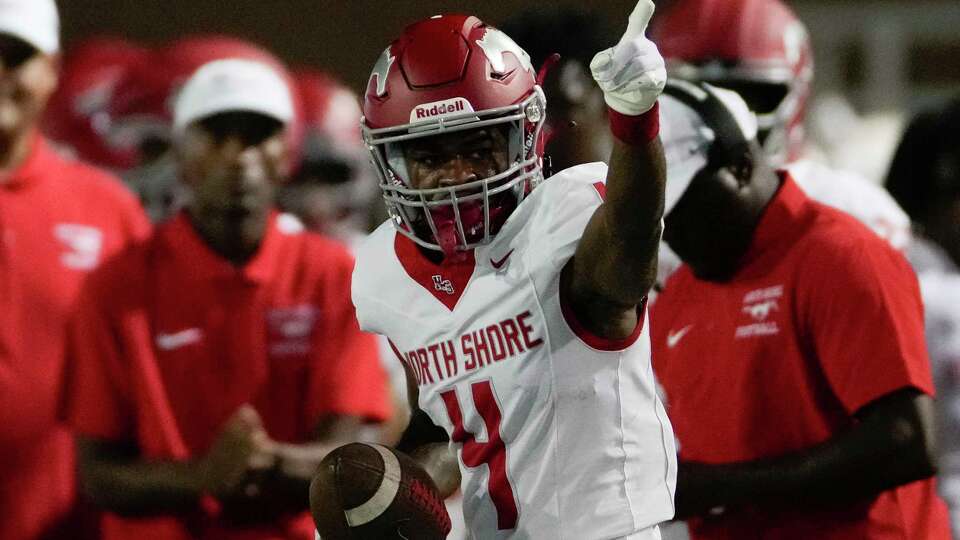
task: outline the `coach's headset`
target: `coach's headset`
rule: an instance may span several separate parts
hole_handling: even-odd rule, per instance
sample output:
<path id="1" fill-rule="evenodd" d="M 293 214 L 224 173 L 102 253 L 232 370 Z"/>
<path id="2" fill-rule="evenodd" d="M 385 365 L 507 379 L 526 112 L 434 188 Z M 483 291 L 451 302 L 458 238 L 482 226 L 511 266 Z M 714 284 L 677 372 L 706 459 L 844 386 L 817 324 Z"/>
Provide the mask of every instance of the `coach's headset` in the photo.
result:
<path id="1" fill-rule="evenodd" d="M 714 137 L 707 154 L 707 162 L 705 169 L 716 169 L 737 164 L 741 161 L 750 147 L 750 142 L 733 113 L 717 95 L 714 87 L 708 84 L 683 80 L 669 79 L 662 93 L 690 107 L 713 132 Z"/>

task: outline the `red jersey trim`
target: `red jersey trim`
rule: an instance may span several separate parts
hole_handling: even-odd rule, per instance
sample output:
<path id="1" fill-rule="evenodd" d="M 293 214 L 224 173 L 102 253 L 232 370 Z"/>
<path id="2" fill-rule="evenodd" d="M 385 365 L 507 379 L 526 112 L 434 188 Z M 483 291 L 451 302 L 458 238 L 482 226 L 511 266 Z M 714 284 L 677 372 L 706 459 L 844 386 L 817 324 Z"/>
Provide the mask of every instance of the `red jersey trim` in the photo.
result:
<path id="1" fill-rule="evenodd" d="M 395 252 L 400 263 L 408 275 L 448 309 L 452 312 L 466 288 L 476 268 L 475 255 L 472 250 L 465 253 L 464 260 L 453 262 L 445 261 L 437 264 L 425 257 L 414 242 L 402 234 L 396 234 L 394 244 Z"/>
<path id="2" fill-rule="evenodd" d="M 597 182 L 593 184 L 593 186 L 599 195 L 601 199 L 605 201 L 606 197 L 606 185 L 602 182 Z"/>
<path id="3" fill-rule="evenodd" d="M 406 367 L 406 362 L 402 354 L 398 348 L 392 340 L 388 339 L 387 340 L 393 352 L 397 358 L 400 363 Z"/>
<path id="4" fill-rule="evenodd" d="M 616 352 L 625 350 L 634 344 L 641 335 L 645 322 L 647 298 L 646 296 L 637 307 L 638 315 L 637 324 L 631 335 L 623 339 L 617 340 L 607 338 L 596 335 L 589 330 L 577 319 L 572 306 L 569 302 L 561 285 L 560 296 L 561 311 L 564 319 L 570 329 L 580 340 L 593 349 L 608 352 Z"/>

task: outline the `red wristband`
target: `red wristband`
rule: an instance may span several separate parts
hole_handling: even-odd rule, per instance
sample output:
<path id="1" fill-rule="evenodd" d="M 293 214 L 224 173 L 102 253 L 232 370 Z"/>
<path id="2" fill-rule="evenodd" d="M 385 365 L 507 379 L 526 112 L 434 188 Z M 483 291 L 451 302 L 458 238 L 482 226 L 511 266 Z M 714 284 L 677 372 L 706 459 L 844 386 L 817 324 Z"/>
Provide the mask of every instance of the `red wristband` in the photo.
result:
<path id="1" fill-rule="evenodd" d="M 641 115 L 633 116 L 620 113 L 613 109 L 608 108 L 608 116 L 611 130 L 614 136 L 625 144 L 638 146 L 647 144 L 658 136 L 660 127 L 659 114 L 659 101 L 651 109 Z"/>

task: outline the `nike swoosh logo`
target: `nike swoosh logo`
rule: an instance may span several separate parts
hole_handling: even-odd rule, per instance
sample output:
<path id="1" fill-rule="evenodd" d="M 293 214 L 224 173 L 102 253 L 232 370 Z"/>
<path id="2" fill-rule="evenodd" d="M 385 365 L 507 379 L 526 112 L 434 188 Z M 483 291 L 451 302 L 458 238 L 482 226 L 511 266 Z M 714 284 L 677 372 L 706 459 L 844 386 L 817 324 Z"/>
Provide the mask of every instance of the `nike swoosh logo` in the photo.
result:
<path id="1" fill-rule="evenodd" d="M 692 324 L 686 326 L 682 328 L 676 332 L 672 332 L 668 333 L 667 338 L 667 344 L 668 348 L 674 348 L 679 342 L 689 331 L 693 326 Z"/>
<path id="2" fill-rule="evenodd" d="M 515 249 L 512 249 L 508 252 L 498 261 L 491 259 L 490 260 L 491 265 L 496 269 L 501 269 L 507 261 Z"/>
<path id="3" fill-rule="evenodd" d="M 166 334 L 162 333 L 156 335 L 156 344 L 159 349 L 166 351 L 177 349 L 185 346 L 199 342 L 203 336 L 202 331 L 198 328 L 190 328 L 178 332 Z"/>

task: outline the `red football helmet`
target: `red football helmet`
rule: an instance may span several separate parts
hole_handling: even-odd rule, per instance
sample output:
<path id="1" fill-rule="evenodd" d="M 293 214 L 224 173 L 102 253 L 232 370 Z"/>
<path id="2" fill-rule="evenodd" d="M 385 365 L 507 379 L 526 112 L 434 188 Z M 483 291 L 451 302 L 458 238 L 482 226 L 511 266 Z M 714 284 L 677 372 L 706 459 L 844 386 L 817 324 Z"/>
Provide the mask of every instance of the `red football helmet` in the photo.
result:
<path id="1" fill-rule="evenodd" d="M 367 163 L 369 156 L 361 136 L 360 120 L 362 115 L 358 95 L 339 81 L 320 71 L 300 68 L 292 74 L 302 107 L 303 139 L 299 149 L 300 163 L 290 182 L 284 185 L 278 194 L 279 202 L 282 208 L 298 216 L 308 228 L 348 241 L 360 234 L 365 234 L 370 221 L 369 210 L 378 190 L 372 168 Z"/>
<path id="2" fill-rule="evenodd" d="M 777 165 L 799 157 L 804 140 L 803 124 L 813 76 L 813 55 L 807 30 L 793 12 L 780 0 L 680 0 L 656 20 L 652 35 L 666 61 L 670 77 L 702 81 L 738 92 L 758 116 L 761 143 Z"/>
<path id="3" fill-rule="evenodd" d="M 546 102 L 528 55 L 507 35 L 470 15 L 439 15 L 411 24 L 380 56 L 369 79 L 363 107 L 363 135 L 380 176 L 381 188 L 389 213 L 398 231 L 422 246 L 452 255 L 489 242 L 523 198 L 542 180 L 542 135 Z M 509 146 L 509 168 L 499 174 L 453 187 L 414 189 L 407 176 L 403 144 L 414 139 L 493 126 L 505 128 Z"/>
<path id="4" fill-rule="evenodd" d="M 117 144 L 108 136 L 112 121 L 110 109 L 116 90 L 128 73 L 144 63 L 149 53 L 145 48 L 119 38 L 99 37 L 83 41 L 69 48 L 63 57 L 59 86 L 48 104 L 42 123 L 43 132 L 53 140 L 69 147 L 82 159 L 108 168 L 120 170 L 127 169 L 135 164 L 137 153 L 135 148 Z"/>
<path id="5" fill-rule="evenodd" d="M 353 154 L 364 151 L 360 122 L 362 114 L 356 93 L 329 75 L 320 71 L 305 69 L 299 69 L 292 74 L 302 108 L 302 118 L 304 133 L 303 159 L 310 159 L 310 155 L 315 154 L 322 158 L 326 158 L 332 153 L 339 157 L 345 154 Z"/>

